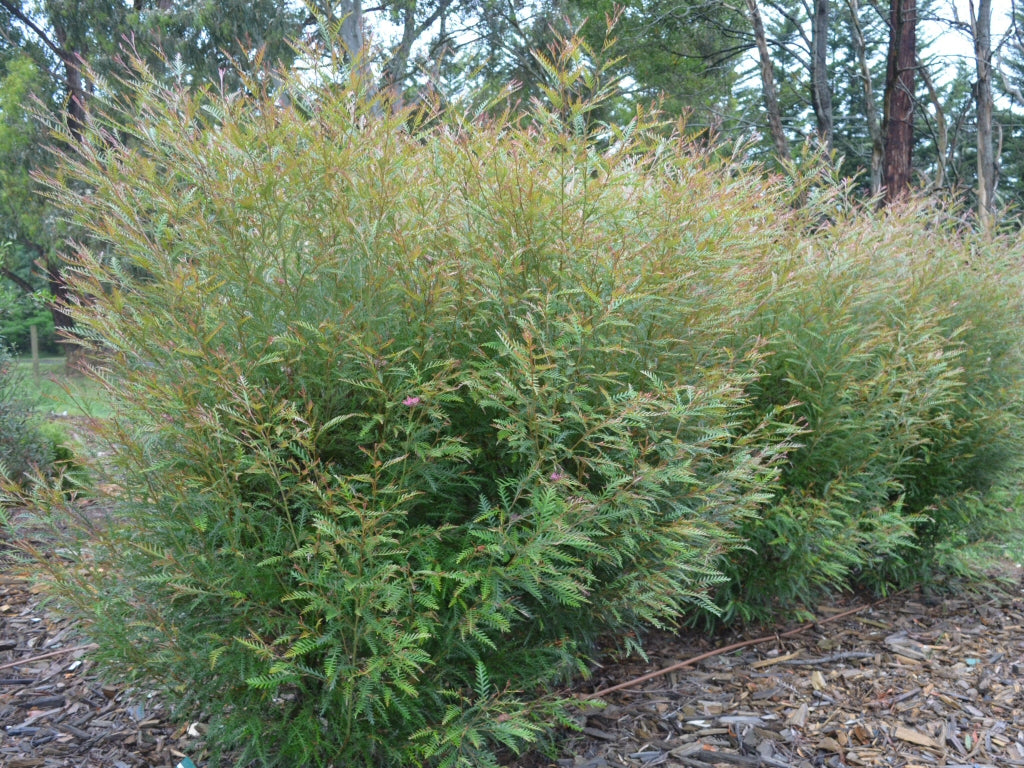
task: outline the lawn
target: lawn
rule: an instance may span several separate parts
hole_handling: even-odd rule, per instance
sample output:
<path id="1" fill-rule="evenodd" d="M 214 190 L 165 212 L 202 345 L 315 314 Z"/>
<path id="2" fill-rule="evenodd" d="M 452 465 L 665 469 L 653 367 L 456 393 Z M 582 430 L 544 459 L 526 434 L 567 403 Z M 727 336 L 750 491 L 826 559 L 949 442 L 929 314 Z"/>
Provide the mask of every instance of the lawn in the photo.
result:
<path id="1" fill-rule="evenodd" d="M 1000 560 L 1009 562 L 1019 567 L 1024 563 L 1024 481 L 1017 480 L 1008 483 L 1006 488 L 998 489 L 993 495 L 990 503 L 997 504 L 1003 511 L 987 521 L 978 532 L 979 540 L 966 545 L 961 553 L 967 561 L 990 567 Z"/>
<path id="2" fill-rule="evenodd" d="M 68 375 L 63 357 L 45 357 L 40 359 L 38 379 L 34 374 L 32 361 L 28 357 L 17 360 L 17 371 L 23 393 L 36 404 L 37 410 L 62 415 L 104 418 L 110 415 L 109 405 L 99 385 L 88 378 L 80 375 Z"/>

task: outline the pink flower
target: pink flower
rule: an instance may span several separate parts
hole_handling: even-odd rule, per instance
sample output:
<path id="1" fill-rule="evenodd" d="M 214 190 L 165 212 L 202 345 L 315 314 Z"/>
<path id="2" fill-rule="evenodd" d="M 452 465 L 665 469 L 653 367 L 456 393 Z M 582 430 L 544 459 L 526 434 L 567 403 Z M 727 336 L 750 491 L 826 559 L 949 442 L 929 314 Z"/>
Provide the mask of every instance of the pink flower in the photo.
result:
<path id="1" fill-rule="evenodd" d="M 566 476 L 565 474 L 559 471 L 554 471 L 550 476 L 550 480 L 556 482 L 565 478 Z"/>
<path id="2" fill-rule="evenodd" d="M 421 400 L 418 396 L 410 396 L 402 401 L 404 405 L 410 407 L 414 407 L 420 404 Z"/>

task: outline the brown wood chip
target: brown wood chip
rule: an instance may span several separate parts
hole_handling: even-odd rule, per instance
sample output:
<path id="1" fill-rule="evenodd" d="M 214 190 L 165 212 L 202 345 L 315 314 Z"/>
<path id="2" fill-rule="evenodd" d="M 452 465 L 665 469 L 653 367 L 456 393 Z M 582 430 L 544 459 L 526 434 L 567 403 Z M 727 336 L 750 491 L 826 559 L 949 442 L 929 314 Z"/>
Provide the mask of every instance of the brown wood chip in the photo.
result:
<path id="1" fill-rule="evenodd" d="M 994 589 L 990 596 L 952 596 L 926 601 L 916 594 L 904 595 L 859 614 L 769 644 L 730 651 L 720 664 L 707 661 L 604 696 L 610 706 L 587 725 L 599 723 L 599 733 L 565 734 L 560 744 L 562 759 L 556 763 L 538 755 L 523 756 L 513 768 L 544 768 L 577 765 L 596 758 L 624 768 L 656 764 L 696 768 L 745 765 L 769 768 L 855 767 L 862 768 L 987 768 L 1024 768 L 1024 593 L 1005 594 Z M 646 640 L 650 663 L 631 661 L 601 667 L 586 690 L 604 689 L 710 651 L 705 637 L 654 633 Z M 745 638 L 730 635 L 717 645 L 733 646 Z M 840 614 L 845 606 L 821 614 Z"/>

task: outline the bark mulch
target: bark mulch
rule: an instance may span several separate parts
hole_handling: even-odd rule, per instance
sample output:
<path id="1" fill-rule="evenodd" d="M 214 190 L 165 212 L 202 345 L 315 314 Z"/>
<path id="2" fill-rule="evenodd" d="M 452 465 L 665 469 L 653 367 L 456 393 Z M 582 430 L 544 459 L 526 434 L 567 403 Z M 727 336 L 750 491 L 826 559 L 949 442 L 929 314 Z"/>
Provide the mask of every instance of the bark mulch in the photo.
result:
<path id="1" fill-rule="evenodd" d="M 0 765 L 4 768 L 51 768 L 69 766 L 76 768 L 126 768 L 175 766 L 195 746 L 196 726 L 182 728 L 168 721 L 166 708 L 143 691 L 127 692 L 123 687 L 101 683 L 96 677 L 97 670 L 88 653 L 95 646 L 83 641 L 69 621 L 54 617 L 40 605 L 41 599 L 22 578 L 0 570 Z"/>
<path id="2" fill-rule="evenodd" d="M 768 640 L 724 653 L 603 695 L 606 707 L 586 709 L 580 716 L 581 733 L 559 735 L 552 756 L 527 755 L 516 764 L 533 768 L 627 768 L 647 766 L 806 768 L 813 766 L 874 766 L 976 768 L 1024 766 L 1024 596 L 1017 571 L 1015 587 L 992 589 L 991 594 L 928 599 L 917 593 L 903 594 L 833 622 L 826 619 L 849 606 L 819 608 L 820 623 L 787 637 L 782 629 Z M 99 681 L 88 643 L 76 635 L 75 626 L 46 612 L 32 588 L 0 561 L 0 766 L 7 768 L 138 768 L 173 768 L 186 754 L 202 766 L 202 723 L 176 724 L 156 697 Z M 660 634 L 649 643 L 650 662 L 631 660 L 602 667 L 577 692 L 582 695 L 629 681 L 745 638 L 708 639 L 696 634 Z"/>
<path id="3" fill-rule="evenodd" d="M 819 623 L 786 637 L 783 630 L 765 640 L 600 696 L 608 706 L 587 710 L 581 717 L 582 734 L 558 742 L 558 757 L 533 764 L 563 768 L 628 768 L 646 766 L 809 768 L 816 766 L 876 766 L 970 768 L 1024 767 L 1024 600 L 1019 567 L 1012 571 L 1016 586 L 993 587 L 988 595 L 925 598 L 918 593 L 902 594 L 836 621 L 826 620 L 849 606 L 821 607 L 818 612 Z M 649 663 L 624 663 L 599 670 L 589 685 L 598 692 L 709 652 L 712 644 L 697 637 L 660 635 L 655 642 Z M 716 639 L 718 648 L 747 638 Z"/>

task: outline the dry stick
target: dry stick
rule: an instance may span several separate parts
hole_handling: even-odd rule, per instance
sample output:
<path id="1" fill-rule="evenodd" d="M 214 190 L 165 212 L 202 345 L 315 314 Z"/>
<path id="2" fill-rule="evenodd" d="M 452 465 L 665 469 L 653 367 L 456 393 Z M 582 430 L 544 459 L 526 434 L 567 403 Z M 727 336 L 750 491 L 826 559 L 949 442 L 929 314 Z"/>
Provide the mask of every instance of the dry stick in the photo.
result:
<path id="1" fill-rule="evenodd" d="M 877 654 L 870 652 L 841 652 L 822 657 L 807 659 L 788 659 L 779 661 L 778 664 L 789 666 L 814 666 L 831 663 L 837 661 L 859 659 L 871 658 Z"/>
<path id="2" fill-rule="evenodd" d="M 94 643 L 89 644 L 81 645 L 57 650 L 31 657 L 10 662 L 4 664 L 0 664 L 0 670 L 12 668 L 40 660 L 81 650 L 91 650 L 100 647 Z"/>
<path id="3" fill-rule="evenodd" d="M 736 650 L 782 638 L 794 636 L 816 626 L 838 620 L 871 608 L 902 593 L 901 591 L 881 600 L 841 612 L 820 620 L 813 621 L 794 629 L 754 639 L 739 642 L 704 653 L 686 660 L 627 681 L 583 696 L 584 700 L 596 698 L 615 691 L 625 689 L 676 670 L 691 666 L 701 661 Z"/>

